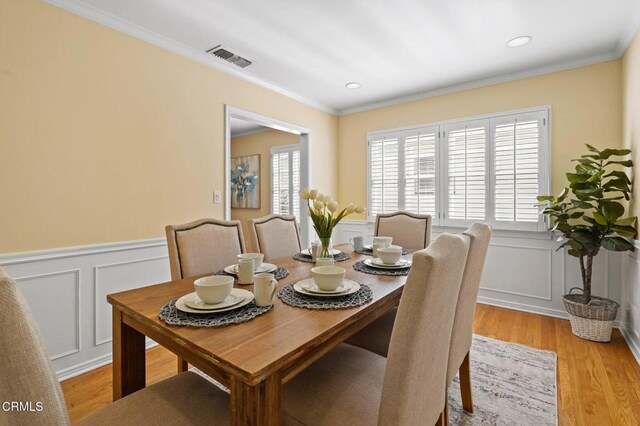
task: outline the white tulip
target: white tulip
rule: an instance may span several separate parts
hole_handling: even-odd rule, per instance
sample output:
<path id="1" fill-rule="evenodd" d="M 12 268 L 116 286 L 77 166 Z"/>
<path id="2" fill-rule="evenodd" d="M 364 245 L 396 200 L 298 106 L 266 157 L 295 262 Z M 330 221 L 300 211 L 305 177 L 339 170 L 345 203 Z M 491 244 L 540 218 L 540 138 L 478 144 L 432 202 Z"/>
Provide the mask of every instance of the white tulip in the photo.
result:
<path id="1" fill-rule="evenodd" d="M 321 211 L 324 207 L 324 203 L 321 201 L 317 199 L 314 202 L 314 207 L 317 211 Z"/>
<path id="2" fill-rule="evenodd" d="M 352 203 L 347 207 L 346 212 L 346 214 L 351 214 L 355 212 L 356 210 L 356 206 Z"/>
<path id="3" fill-rule="evenodd" d="M 325 196 L 324 201 L 327 204 L 329 204 L 335 201 L 334 200 L 331 196 Z"/>
<path id="4" fill-rule="evenodd" d="M 356 213 L 360 214 L 365 212 L 365 208 L 361 207 L 362 206 L 357 206 L 355 210 Z"/>
<path id="5" fill-rule="evenodd" d="M 299 194 L 302 199 L 308 200 L 310 197 L 310 190 L 307 188 L 302 188 L 301 190 L 300 188 Z"/>
<path id="6" fill-rule="evenodd" d="M 318 194 L 318 190 L 314 189 L 311 189 L 309 193 L 309 199 L 311 199 L 313 200 L 317 198 Z"/>
<path id="7" fill-rule="evenodd" d="M 319 192 L 316 198 L 316 200 L 323 202 L 324 202 L 325 198 L 324 194 L 320 193 Z"/>
<path id="8" fill-rule="evenodd" d="M 331 201 L 331 202 L 327 204 L 327 208 L 333 213 L 334 212 L 338 209 L 338 203 L 335 201 Z"/>

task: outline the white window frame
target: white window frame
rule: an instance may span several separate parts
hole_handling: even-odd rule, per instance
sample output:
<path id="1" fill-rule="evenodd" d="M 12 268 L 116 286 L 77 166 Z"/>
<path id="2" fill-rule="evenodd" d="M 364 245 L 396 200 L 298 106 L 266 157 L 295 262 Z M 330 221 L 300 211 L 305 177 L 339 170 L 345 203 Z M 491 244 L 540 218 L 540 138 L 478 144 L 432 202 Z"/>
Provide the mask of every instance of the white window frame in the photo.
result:
<path id="1" fill-rule="evenodd" d="M 405 134 L 414 134 L 424 128 L 438 128 L 435 153 L 436 157 L 436 191 L 436 213 L 433 218 L 433 226 L 466 227 L 477 220 L 448 220 L 446 217 L 448 197 L 447 169 L 448 165 L 446 132 L 453 128 L 463 126 L 467 123 L 485 120 L 487 128 L 486 174 L 485 179 L 486 187 L 485 222 L 490 224 L 497 229 L 521 231 L 547 231 L 546 216 L 540 215 L 538 222 L 507 222 L 495 220 L 495 207 L 494 203 L 495 191 L 494 160 L 494 133 L 495 123 L 514 115 L 531 114 L 537 114 L 541 117 L 539 159 L 539 182 L 540 194 L 551 194 L 551 105 L 544 105 L 535 107 L 500 112 L 391 129 L 374 131 L 367 134 L 367 195 L 368 221 L 373 222 L 376 217 L 371 215 L 371 141 L 392 135 L 398 136 L 399 144 L 399 177 L 404 175 L 404 159 L 403 155 Z M 400 178 L 399 187 L 399 210 L 404 208 L 404 178 Z"/>
<path id="2" fill-rule="evenodd" d="M 289 192 L 289 196 L 290 208 L 292 208 L 292 215 L 295 210 L 292 203 L 295 198 L 293 187 L 293 152 L 296 151 L 301 152 L 301 144 L 292 144 L 290 145 L 285 145 L 272 147 L 270 151 L 269 166 L 270 172 L 269 176 L 270 182 L 270 212 L 272 215 L 274 211 L 273 198 L 274 194 L 273 191 L 274 187 L 272 179 L 273 179 L 273 155 L 288 152 L 289 154 L 289 181 L 290 185 Z M 296 220 L 300 221 L 299 216 Z"/>

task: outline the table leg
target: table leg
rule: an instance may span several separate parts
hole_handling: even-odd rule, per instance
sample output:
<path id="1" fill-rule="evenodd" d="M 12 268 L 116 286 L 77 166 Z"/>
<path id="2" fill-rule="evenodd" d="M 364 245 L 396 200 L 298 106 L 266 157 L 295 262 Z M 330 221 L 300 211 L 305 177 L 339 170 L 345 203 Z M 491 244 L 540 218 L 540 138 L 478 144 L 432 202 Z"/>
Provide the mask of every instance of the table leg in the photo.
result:
<path id="1" fill-rule="evenodd" d="M 283 424 L 282 416 L 281 395 L 281 379 L 279 374 L 275 374 L 256 385 L 249 385 L 236 378 L 231 378 L 231 414 L 232 425 L 250 425 L 279 426 Z"/>
<path id="2" fill-rule="evenodd" d="M 113 400 L 115 401 L 121 398 L 145 387 L 146 383 L 145 358 L 145 336 L 123 322 L 123 314 L 121 310 L 114 306 L 112 311 L 112 315 L 113 338 L 112 342 L 113 348 Z"/>

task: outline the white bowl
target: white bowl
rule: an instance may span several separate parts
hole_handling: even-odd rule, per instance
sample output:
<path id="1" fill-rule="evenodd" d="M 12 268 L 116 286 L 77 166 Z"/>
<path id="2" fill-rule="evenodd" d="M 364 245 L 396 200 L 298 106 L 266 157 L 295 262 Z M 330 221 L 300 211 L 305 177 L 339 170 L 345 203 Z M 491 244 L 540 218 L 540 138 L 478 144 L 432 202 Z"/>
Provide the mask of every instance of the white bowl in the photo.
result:
<path id="1" fill-rule="evenodd" d="M 390 247 L 392 243 L 393 239 L 393 237 L 383 236 L 377 236 L 373 238 L 373 243 L 383 243 L 385 247 Z"/>
<path id="2" fill-rule="evenodd" d="M 230 276 L 219 275 L 221 276 L 211 276 L 197 279 L 194 283 L 195 290 L 199 298 L 204 302 L 208 304 L 215 304 L 223 302 L 231 293 L 233 288 L 234 278 Z"/>
<path id="3" fill-rule="evenodd" d="M 318 266 L 311 269 L 312 278 L 319 289 L 327 291 L 332 291 L 338 288 L 342 284 L 346 270 L 344 268 L 336 266 Z"/>
<path id="4" fill-rule="evenodd" d="M 377 251 L 378 256 L 383 263 L 388 265 L 392 265 L 397 263 L 401 259 L 402 253 L 402 247 L 393 245 L 385 248 L 378 248 Z"/>
<path id="5" fill-rule="evenodd" d="M 254 271 L 257 271 L 260 266 L 261 266 L 264 259 L 264 254 L 260 253 L 241 253 L 243 254 L 238 254 L 237 257 L 238 262 L 243 259 L 250 259 L 254 261 Z"/>

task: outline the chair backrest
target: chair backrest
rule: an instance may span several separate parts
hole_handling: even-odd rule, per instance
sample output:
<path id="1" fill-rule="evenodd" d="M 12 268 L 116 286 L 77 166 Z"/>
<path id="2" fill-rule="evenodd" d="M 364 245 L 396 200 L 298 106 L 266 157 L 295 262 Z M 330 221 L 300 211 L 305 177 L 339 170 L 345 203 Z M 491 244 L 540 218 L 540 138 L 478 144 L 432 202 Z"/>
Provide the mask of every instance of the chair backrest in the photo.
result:
<path id="1" fill-rule="evenodd" d="M 0 410 L 0 424 L 23 425 L 69 425 L 69 420 L 63 394 L 52 368 L 42 336 L 33 316 L 26 302 L 14 281 L 0 267 L 0 340 L 0 399 L 5 405 L 12 402 L 29 403 L 34 411 L 4 410 Z"/>
<path id="2" fill-rule="evenodd" d="M 392 333 L 382 392 L 378 424 L 382 425 L 401 424 L 435 424 L 444 407 L 445 401 L 446 372 L 451 335 L 457 299 L 460 288 L 469 245 L 469 237 L 462 235 L 441 234 L 427 249 L 416 252 L 413 256 L 413 265 L 404 288 Z"/>
<path id="3" fill-rule="evenodd" d="M 256 219 L 250 220 L 249 228 L 252 232 L 253 243 L 258 252 L 263 253 L 265 260 L 273 259 L 292 255 L 302 250 L 302 247 L 297 222 L 294 216 L 285 216 L 272 214 Z"/>
<path id="4" fill-rule="evenodd" d="M 472 341 L 474 315 L 484 263 L 492 233 L 491 227 L 483 223 L 475 223 L 463 233 L 470 238 L 470 245 L 455 314 L 447 372 L 447 385 L 452 382 L 471 347 Z"/>
<path id="5" fill-rule="evenodd" d="M 420 250 L 425 248 L 431 243 L 432 221 L 431 215 L 419 215 L 404 211 L 399 211 L 394 213 L 384 214 L 379 214 L 376 216 L 375 231 L 374 236 L 388 236 L 393 237 L 393 244 L 399 245 L 410 250 Z"/>
<path id="6" fill-rule="evenodd" d="M 237 254 L 245 253 L 245 243 L 240 221 L 226 221 L 214 219 L 202 219 L 181 225 L 170 225 L 165 227 L 170 262 L 172 279 L 175 280 L 203 274 L 212 273 L 235 263 Z"/>

